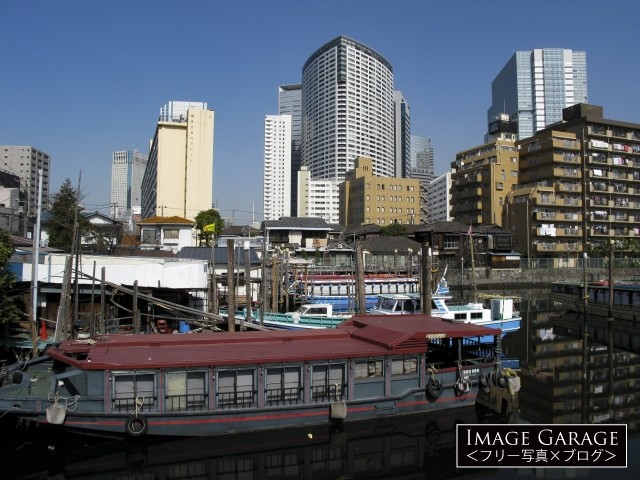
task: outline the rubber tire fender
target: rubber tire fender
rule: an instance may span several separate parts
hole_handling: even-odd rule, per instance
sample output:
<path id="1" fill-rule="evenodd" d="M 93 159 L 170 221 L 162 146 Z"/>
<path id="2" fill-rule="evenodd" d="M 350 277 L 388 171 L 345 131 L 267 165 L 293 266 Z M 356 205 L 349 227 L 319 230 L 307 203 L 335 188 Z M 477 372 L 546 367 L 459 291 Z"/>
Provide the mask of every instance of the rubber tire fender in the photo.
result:
<path id="1" fill-rule="evenodd" d="M 145 416 L 139 414 L 137 415 L 130 415 L 127 419 L 125 425 L 125 429 L 127 434 L 133 437 L 137 437 L 142 436 L 146 434 L 148 430 L 148 422 Z"/>
<path id="2" fill-rule="evenodd" d="M 440 397 L 443 389 L 440 381 L 436 379 L 430 378 L 426 386 L 426 391 L 429 397 L 436 399 Z"/>

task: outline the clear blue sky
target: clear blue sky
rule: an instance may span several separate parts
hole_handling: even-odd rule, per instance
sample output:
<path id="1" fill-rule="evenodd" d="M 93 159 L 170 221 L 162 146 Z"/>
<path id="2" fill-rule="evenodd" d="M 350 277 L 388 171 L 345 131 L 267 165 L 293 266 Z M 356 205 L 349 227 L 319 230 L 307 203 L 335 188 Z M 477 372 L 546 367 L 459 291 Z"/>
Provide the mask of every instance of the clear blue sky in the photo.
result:
<path id="1" fill-rule="evenodd" d="M 435 151 L 436 175 L 447 171 L 457 152 L 481 144 L 486 127 L 486 112 L 491 100 L 491 82 L 515 51 L 539 48 L 567 48 L 587 51 L 589 103 L 603 106 L 605 117 L 640 124 L 640 2 L 636 0 L 440 0 L 233 0 L 227 1 L 201 0 L 94 0 L 90 1 L 0 0 L 0 144 L 31 145 L 52 155 L 51 190 L 55 192 L 68 176 L 76 185 L 81 171 L 85 209 L 109 212 L 112 151 L 130 149 L 148 150 L 161 106 L 172 100 L 205 101 L 215 112 L 214 199 L 222 215 L 240 224 L 262 219 L 263 116 L 277 113 L 277 86 L 301 81 L 301 66 L 318 47 L 341 34 L 349 36 L 380 52 L 394 67 L 395 86 L 409 101 L 413 134 L 431 137 Z"/>

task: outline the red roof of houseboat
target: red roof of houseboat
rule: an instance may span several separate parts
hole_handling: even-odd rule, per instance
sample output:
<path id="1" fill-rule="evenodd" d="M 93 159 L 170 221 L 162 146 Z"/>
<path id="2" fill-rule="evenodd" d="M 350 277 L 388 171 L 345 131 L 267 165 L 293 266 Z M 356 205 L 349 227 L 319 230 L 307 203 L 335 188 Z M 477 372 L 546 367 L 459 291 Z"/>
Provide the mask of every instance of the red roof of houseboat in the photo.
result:
<path id="1" fill-rule="evenodd" d="M 49 348 L 46 353 L 51 357 L 85 370 L 152 368 L 175 368 L 269 363 L 365 357 L 387 354 L 391 352 L 406 353 L 424 351 L 427 338 L 458 338 L 500 334 L 499 330 L 468 324 L 456 324 L 426 315 L 363 315 L 353 317 L 335 328 L 314 330 L 202 333 L 195 334 L 105 335 L 89 340 L 70 340 Z"/>

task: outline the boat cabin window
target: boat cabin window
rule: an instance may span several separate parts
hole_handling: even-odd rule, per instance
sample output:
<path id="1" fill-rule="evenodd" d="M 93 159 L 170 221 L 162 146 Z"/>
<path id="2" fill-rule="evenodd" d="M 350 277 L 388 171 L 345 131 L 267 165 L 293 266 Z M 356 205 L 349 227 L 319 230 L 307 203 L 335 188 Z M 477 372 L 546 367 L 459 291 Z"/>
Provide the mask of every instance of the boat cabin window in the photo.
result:
<path id="1" fill-rule="evenodd" d="M 392 359 L 392 375 L 403 375 L 414 374 L 418 372 L 418 361 L 417 357 L 403 357 L 405 358 Z"/>
<path id="2" fill-rule="evenodd" d="M 218 372 L 217 379 L 217 405 L 221 408 L 245 408 L 255 406 L 255 371 L 252 369 L 243 369 L 241 370 L 223 370 Z"/>
<path id="3" fill-rule="evenodd" d="M 378 377 L 382 377 L 384 374 L 383 368 L 383 364 L 382 360 L 371 360 L 364 362 L 355 362 L 355 380 L 364 379 Z"/>
<path id="4" fill-rule="evenodd" d="M 337 363 L 335 364 L 316 364 L 312 366 L 312 383 L 311 388 L 313 401 L 318 402 L 329 402 L 338 399 L 338 397 L 343 398 L 345 384 L 345 371 L 346 367 L 345 363 Z"/>
<path id="5" fill-rule="evenodd" d="M 327 308 L 325 307 L 311 307 L 307 309 L 306 314 L 311 315 L 326 315 L 327 313 Z"/>
<path id="6" fill-rule="evenodd" d="M 286 405 L 298 403 L 302 401 L 302 392 L 301 367 L 271 367 L 266 369 L 265 401 L 267 405 Z"/>
<path id="7" fill-rule="evenodd" d="M 419 304 L 416 300 L 412 299 L 407 299 L 403 301 L 403 311 L 410 314 L 419 313 L 420 309 Z"/>
<path id="8" fill-rule="evenodd" d="M 202 410 L 208 408 L 207 379 L 206 371 L 182 371 L 180 372 L 168 372 L 166 375 L 166 410 L 171 411 Z"/>
<path id="9" fill-rule="evenodd" d="M 119 412 L 133 412 L 137 410 L 142 412 L 155 411 L 157 404 L 156 397 L 155 374 L 145 373 L 125 373 L 119 374 L 115 373 L 113 376 L 113 410 Z"/>
<path id="10" fill-rule="evenodd" d="M 482 319 L 482 312 L 470 312 L 470 318 L 473 319 Z"/>
<path id="11" fill-rule="evenodd" d="M 382 310 L 394 311 L 395 303 L 396 305 L 396 299 L 386 298 L 382 297 L 384 298 L 379 298 L 377 302 L 376 308 Z"/>

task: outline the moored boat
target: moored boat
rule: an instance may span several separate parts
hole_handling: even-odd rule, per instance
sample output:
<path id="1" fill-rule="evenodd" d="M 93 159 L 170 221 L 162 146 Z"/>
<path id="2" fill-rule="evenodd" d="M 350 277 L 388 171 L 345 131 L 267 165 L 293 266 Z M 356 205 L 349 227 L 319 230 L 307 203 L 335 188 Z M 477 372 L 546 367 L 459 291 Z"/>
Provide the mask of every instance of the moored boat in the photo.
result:
<path id="1" fill-rule="evenodd" d="M 181 335 L 107 335 L 89 339 L 65 341 L 49 347 L 43 356 L 5 368 L 0 380 L 0 414 L 57 426 L 65 430 L 109 434 L 187 436 L 211 435 L 365 420 L 381 417 L 450 409 L 474 404 L 480 392 L 494 398 L 513 396 L 512 387 L 494 356 L 494 349 L 477 342 L 480 337 L 493 335 L 499 343 L 500 332 L 483 326 L 449 323 L 431 316 L 415 315 L 398 318 L 382 315 L 353 316 L 333 329 L 297 331 L 224 332 Z"/>
<path id="2" fill-rule="evenodd" d="M 640 319 L 640 282 L 636 281 L 593 281 L 587 283 L 588 294 L 586 296 L 588 313 L 607 318 L 611 313 L 615 319 L 634 321 Z M 573 311 L 583 313 L 585 308 L 585 298 L 583 282 L 575 280 L 552 282 L 551 300 L 562 304 L 567 308 Z"/>

